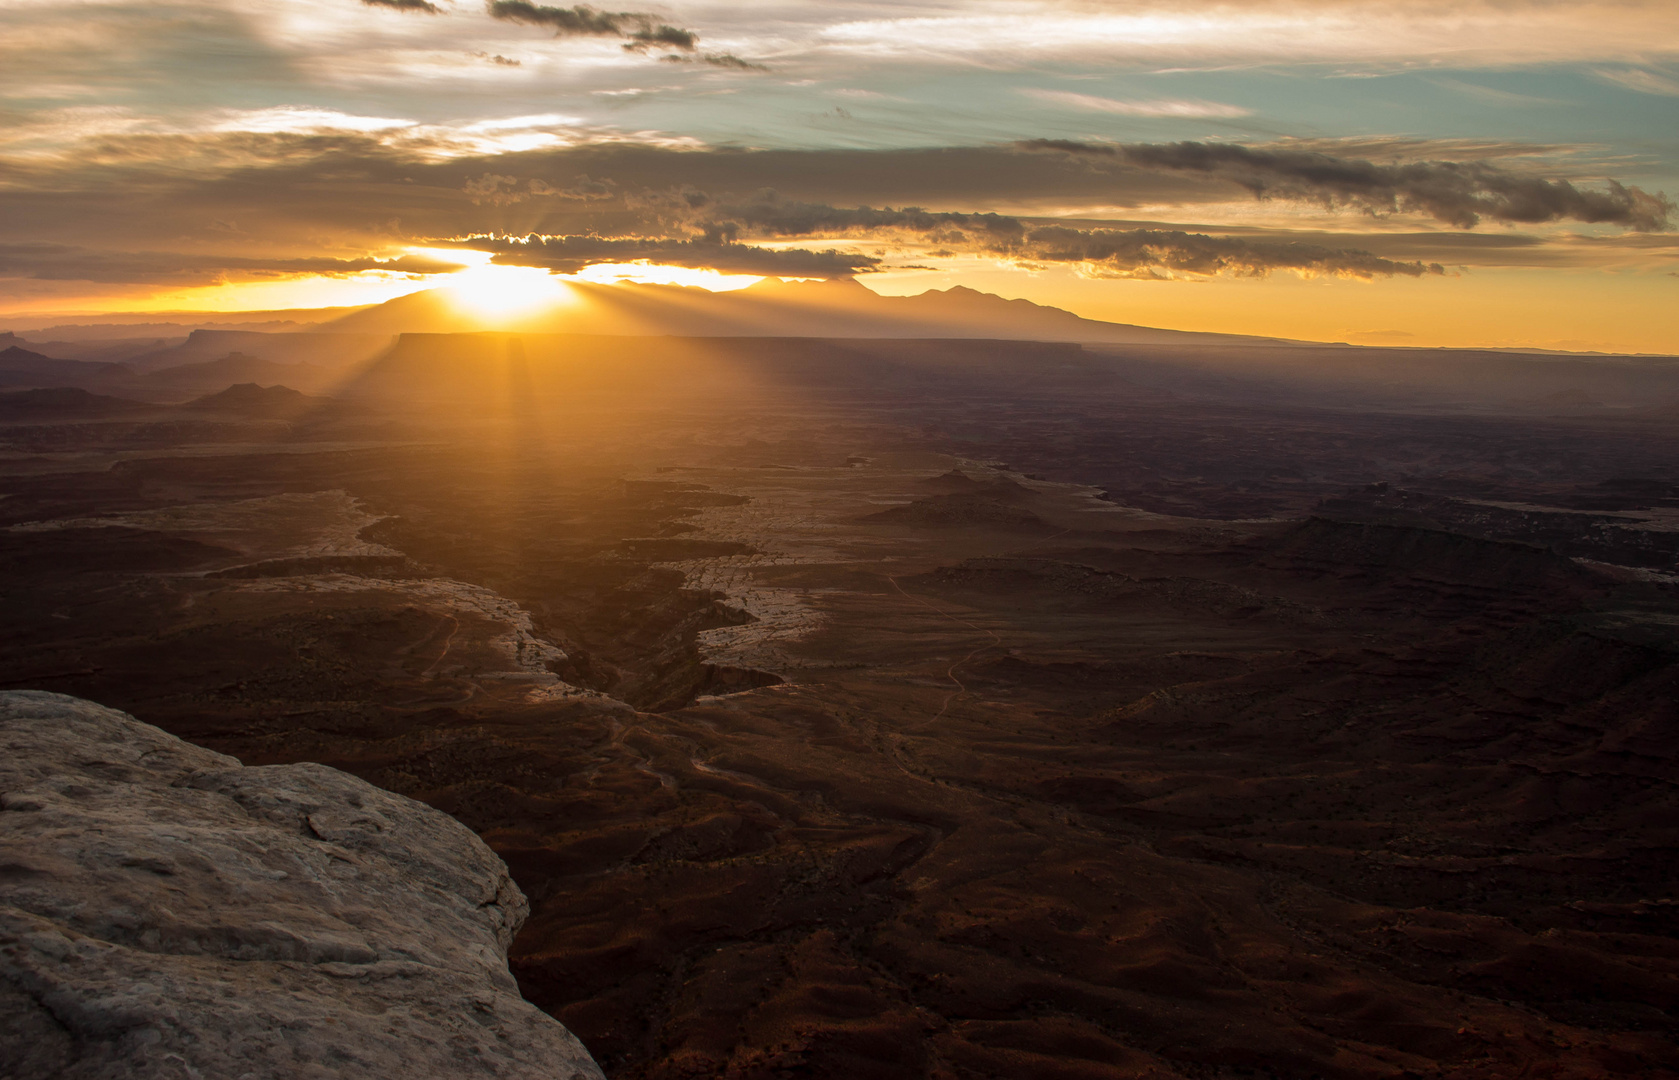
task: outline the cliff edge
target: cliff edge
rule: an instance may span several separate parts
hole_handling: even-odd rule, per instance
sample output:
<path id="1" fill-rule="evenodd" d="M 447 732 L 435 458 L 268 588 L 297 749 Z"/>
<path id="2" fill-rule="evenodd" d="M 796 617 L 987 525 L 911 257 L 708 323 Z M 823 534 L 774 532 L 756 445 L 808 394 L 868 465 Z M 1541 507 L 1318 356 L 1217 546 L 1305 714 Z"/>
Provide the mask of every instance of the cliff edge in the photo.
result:
<path id="1" fill-rule="evenodd" d="M 440 812 L 319 764 L 248 767 L 97 704 L 53 693 L 0 692 L 0 1016 L 0 1075 L 17 1078 L 228 1078 L 499 1077 L 600 1080 L 601 1072 L 576 1037 L 521 997 L 506 965 L 506 949 L 529 909 L 502 862 L 466 827 Z"/>

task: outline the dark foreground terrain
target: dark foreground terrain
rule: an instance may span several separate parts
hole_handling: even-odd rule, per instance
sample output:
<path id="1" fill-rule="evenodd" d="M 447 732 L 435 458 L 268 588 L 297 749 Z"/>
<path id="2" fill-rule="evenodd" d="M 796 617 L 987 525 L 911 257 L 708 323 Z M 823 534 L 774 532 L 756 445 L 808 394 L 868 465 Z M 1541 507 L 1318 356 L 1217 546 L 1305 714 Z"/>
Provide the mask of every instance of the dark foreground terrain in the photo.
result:
<path id="1" fill-rule="evenodd" d="M 576 1032 L 612 1077 L 1583 1077 L 1679 1075 L 1679 436 L 1660 407 L 1575 415 L 1282 394 L 1128 368 L 1073 347 L 985 343 L 756 343 L 727 363 L 657 342 L 566 366 L 519 341 L 438 338 L 405 344 L 324 401 L 244 391 L 208 406 L 127 406 L 60 393 L 0 409 L 0 683 L 86 696 L 251 764 L 319 760 L 454 813 L 504 857 L 535 909 L 511 956 L 525 995 Z"/>

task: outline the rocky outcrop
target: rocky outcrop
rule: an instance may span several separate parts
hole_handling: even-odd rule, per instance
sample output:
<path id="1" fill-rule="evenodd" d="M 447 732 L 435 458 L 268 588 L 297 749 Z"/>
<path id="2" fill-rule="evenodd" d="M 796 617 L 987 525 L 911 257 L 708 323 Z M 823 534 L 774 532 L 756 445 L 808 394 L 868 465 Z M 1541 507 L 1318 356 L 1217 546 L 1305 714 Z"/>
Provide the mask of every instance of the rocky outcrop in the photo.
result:
<path id="1" fill-rule="evenodd" d="M 568 1030 L 521 998 L 506 965 L 506 949 L 529 909 L 503 864 L 469 829 L 442 813 L 319 764 L 249 767 L 88 701 L 42 692 L 0 692 L 0 1016 L 0 1075 L 12 1078 L 363 1078 L 502 1077 L 598 1080 L 602 1073 Z"/>

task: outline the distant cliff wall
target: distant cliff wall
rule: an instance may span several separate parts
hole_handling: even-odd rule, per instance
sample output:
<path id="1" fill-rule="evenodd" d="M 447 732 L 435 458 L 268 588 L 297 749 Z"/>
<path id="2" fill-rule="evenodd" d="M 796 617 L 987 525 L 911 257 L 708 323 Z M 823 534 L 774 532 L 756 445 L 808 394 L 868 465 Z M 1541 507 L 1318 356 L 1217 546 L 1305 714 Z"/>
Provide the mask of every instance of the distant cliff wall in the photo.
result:
<path id="1" fill-rule="evenodd" d="M 122 714 L 76 698 L 28 691 L 0 693 L 0 1017 L 0 1076 L 15 1078 L 393 1078 L 400 1080 L 484 1077 L 600 1080 L 600 1070 L 574 1036 L 521 997 L 506 965 L 506 949 L 529 909 L 502 862 L 469 830 L 446 815 L 322 765 L 247 767 Z"/>

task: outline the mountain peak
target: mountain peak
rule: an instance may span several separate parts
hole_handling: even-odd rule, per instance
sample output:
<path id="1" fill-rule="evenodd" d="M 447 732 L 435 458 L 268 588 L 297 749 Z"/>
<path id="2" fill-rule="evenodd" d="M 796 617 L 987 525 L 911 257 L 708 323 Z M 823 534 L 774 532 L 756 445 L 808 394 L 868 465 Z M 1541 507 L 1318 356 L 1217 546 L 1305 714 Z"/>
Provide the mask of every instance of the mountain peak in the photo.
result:
<path id="1" fill-rule="evenodd" d="M 0 351 L 0 362 L 19 363 L 26 363 L 47 361 L 51 362 L 51 358 L 16 345 L 12 345 Z"/>
<path id="2" fill-rule="evenodd" d="M 845 277 L 821 279 L 783 279 L 775 277 L 767 277 L 741 291 L 751 293 L 779 293 L 784 295 L 794 292 L 809 294 L 821 292 L 830 295 L 840 294 L 855 295 L 859 293 L 875 294 L 854 277 Z"/>

